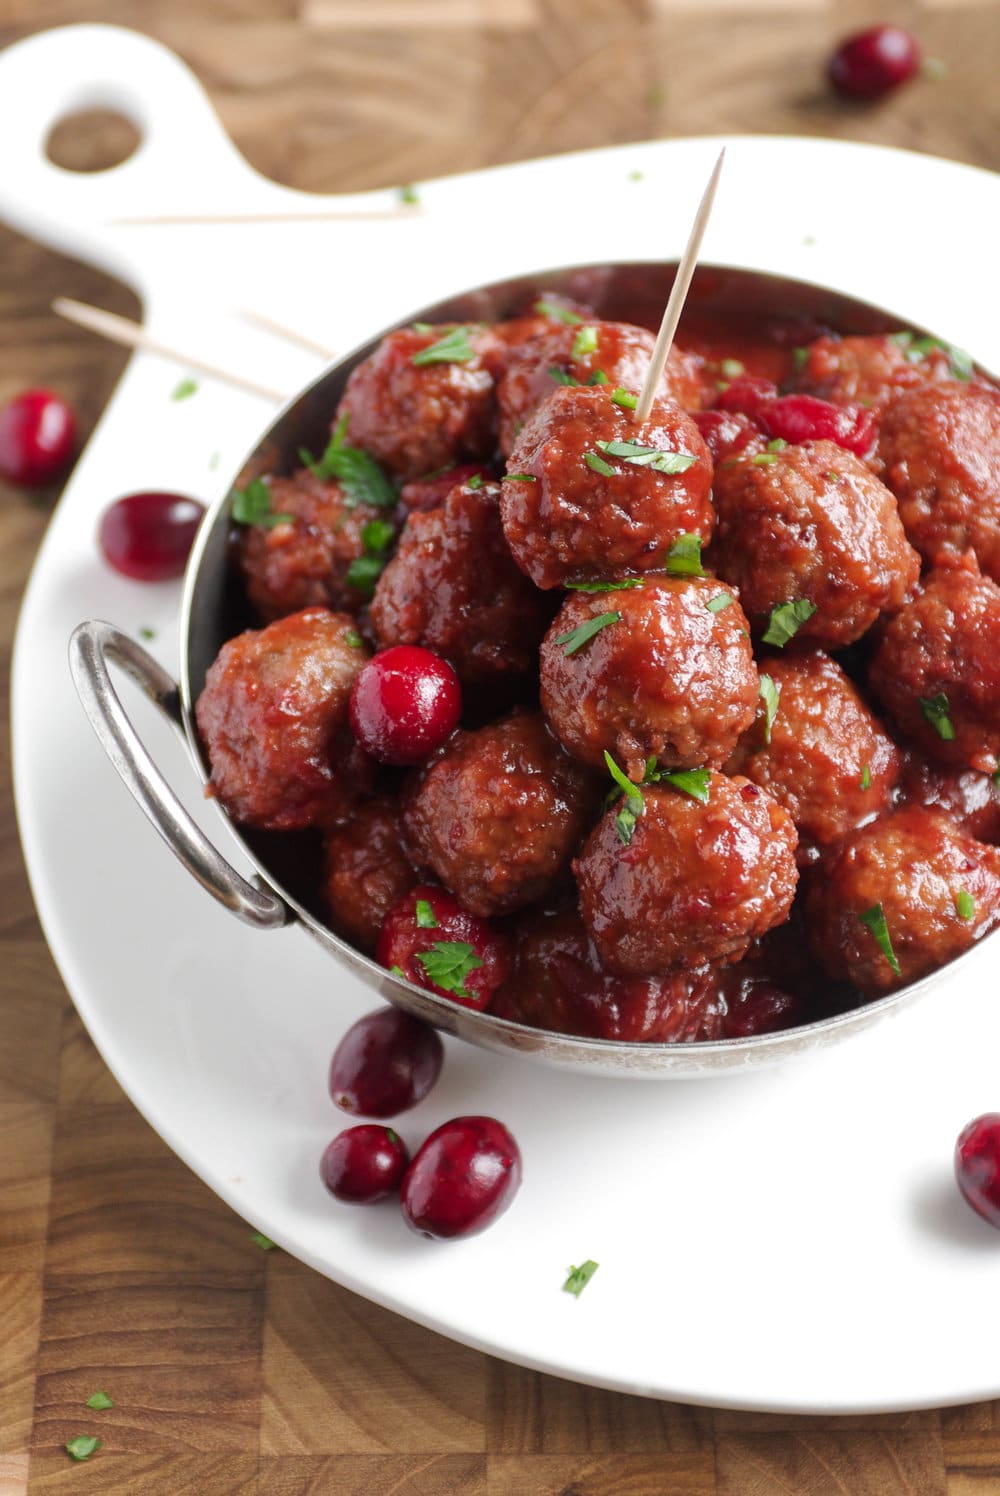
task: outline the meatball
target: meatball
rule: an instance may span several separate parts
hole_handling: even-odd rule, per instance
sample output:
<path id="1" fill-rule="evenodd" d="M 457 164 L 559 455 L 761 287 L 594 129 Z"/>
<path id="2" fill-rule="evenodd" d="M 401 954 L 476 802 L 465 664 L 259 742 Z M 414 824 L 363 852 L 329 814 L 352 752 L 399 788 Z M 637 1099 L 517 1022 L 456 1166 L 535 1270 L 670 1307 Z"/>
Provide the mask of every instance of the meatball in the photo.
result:
<path id="1" fill-rule="evenodd" d="M 622 841 L 620 807 L 613 806 L 603 815 L 574 865 L 583 917 L 606 967 L 621 975 L 657 975 L 676 965 L 695 966 L 705 961 L 740 958 L 753 940 L 788 917 L 798 878 L 795 854 L 797 835 L 789 813 L 750 781 L 713 772 L 708 775 L 707 804 L 673 788 L 651 787 L 642 792 L 642 808 L 627 844 Z"/>
<path id="2" fill-rule="evenodd" d="M 516 566 L 507 547 L 500 521 L 497 483 L 474 488 L 464 485 L 454 488 L 439 508 L 411 514 L 396 553 L 380 577 L 371 609 L 372 625 L 381 648 L 399 644 L 420 645 L 447 658 L 463 682 L 479 682 L 528 671 L 535 666 L 538 646 L 550 614 L 544 597 Z"/>
<path id="3" fill-rule="evenodd" d="M 939 812 L 951 818 L 966 832 L 980 842 L 1000 843 L 1000 788 L 992 776 L 969 770 L 955 770 L 928 763 L 921 755 L 907 754 L 904 758 L 904 768 L 900 788 L 901 803 L 919 805 Z"/>
<path id="4" fill-rule="evenodd" d="M 746 614 L 766 617 L 776 606 L 800 599 L 812 603 L 816 610 L 801 626 L 799 635 L 835 649 L 859 639 L 882 612 L 900 606 L 919 574 L 919 557 L 907 542 L 893 496 L 856 456 L 823 439 L 760 454 L 726 459 L 716 471 L 714 497 L 719 522 L 713 562 L 720 576 L 738 586 Z"/>
<path id="5" fill-rule="evenodd" d="M 902 756 L 839 665 L 821 651 L 797 651 L 768 659 L 765 668 L 780 695 L 767 742 L 760 721 L 744 736 L 725 771 L 744 775 L 770 793 L 790 813 L 802 839 L 823 846 L 885 809 L 901 773 Z"/>
<path id="6" fill-rule="evenodd" d="M 714 520 L 710 499 L 711 463 L 708 450 L 692 420 L 671 402 L 657 400 L 647 421 L 637 426 L 630 411 L 614 404 L 606 387 L 558 389 L 529 420 L 511 452 L 501 495 L 502 526 L 516 562 L 539 587 L 548 589 L 568 581 L 607 577 L 625 569 L 650 570 L 661 566 L 671 543 L 684 533 L 710 539 Z M 637 458 L 654 451 L 680 458 L 681 471 L 670 473 L 601 450 L 599 442 L 635 444 Z"/>
<path id="7" fill-rule="evenodd" d="M 352 585 L 348 578 L 351 564 L 365 554 L 364 531 L 369 522 L 386 519 L 386 510 L 352 501 L 338 484 L 318 478 L 305 468 L 290 477 L 267 478 L 272 514 L 291 516 L 287 524 L 239 526 L 238 555 L 248 597 L 262 618 L 268 622 L 316 604 L 355 612 L 365 602 L 366 588 Z"/>
<path id="8" fill-rule="evenodd" d="M 885 481 L 898 498 L 901 519 L 910 540 L 928 563 L 973 550 L 981 570 L 1000 582 L 1000 390 L 951 382 L 924 386 L 900 395 L 888 408 L 883 418 L 879 446 Z"/>
<path id="9" fill-rule="evenodd" d="M 905 332 L 889 335 L 822 336 L 803 351 L 804 357 L 793 382 L 797 388 L 838 404 L 854 402 L 870 406 L 884 406 L 902 391 L 950 377 L 951 363 L 948 350 Z"/>
<path id="10" fill-rule="evenodd" d="M 385 797 L 367 801 L 356 808 L 349 820 L 331 830 L 325 838 L 325 878 L 323 888 L 329 923 L 336 933 L 368 953 L 373 953 L 385 915 L 419 880 L 406 855 L 395 802 Z"/>
<path id="11" fill-rule="evenodd" d="M 211 789 L 236 822 L 263 829 L 294 830 L 317 824 L 337 813 L 357 790 L 350 767 L 356 759 L 346 724 L 351 685 L 369 657 L 349 615 L 314 607 L 278 620 L 259 631 L 248 630 L 225 643 L 209 670 L 196 706 L 196 720 L 211 764 Z"/>
<path id="12" fill-rule="evenodd" d="M 485 917 L 511 912 L 545 896 L 565 869 L 583 834 L 593 798 L 587 776 L 567 757 L 538 714 L 515 712 L 490 726 L 456 733 L 421 774 L 403 815 L 406 835 L 418 860 L 432 871 L 469 911 Z"/>
<path id="13" fill-rule="evenodd" d="M 497 385 L 500 451 L 509 454 L 523 425 L 559 385 L 603 384 L 612 389 L 619 386 L 637 395 L 646 377 L 655 340 L 648 330 L 625 323 L 595 320 L 577 325 L 550 323 L 518 345 L 513 346 L 507 355 L 504 375 Z M 700 358 L 672 348 L 661 384 L 661 395 L 672 398 L 687 409 L 701 405 Z"/>
<path id="14" fill-rule="evenodd" d="M 997 769 L 1000 750 L 1000 586 L 966 569 L 931 571 L 920 594 L 887 623 L 870 667 L 869 684 L 901 733 L 932 761 L 993 774 Z"/>
<path id="15" fill-rule="evenodd" d="M 830 976 L 851 981 L 864 995 L 873 998 L 908 984 L 956 957 L 995 926 L 1000 915 L 1000 849 L 979 844 L 947 817 L 920 807 L 904 807 L 851 834 L 818 868 L 806 904 L 811 944 Z"/>
<path id="16" fill-rule="evenodd" d="M 490 335 L 478 329 L 466 329 L 463 341 L 460 329 L 443 325 L 424 330 L 409 327 L 391 334 L 382 341 L 374 353 L 351 372 L 337 416 L 347 416 L 350 441 L 366 450 L 400 481 L 414 480 L 439 468 L 453 466 L 468 459 L 488 457 L 495 447 L 495 404 L 493 379 L 484 363 L 484 353 L 490 342 Z M 454 331 L 458 333 L 450 358 L 417 364 L 414 359 Z"/>
<path id="17" fill-rule="evenodd" d="M 541 648 L 541 703 L 550 723 L 566 749 L 582 761 L 603 770 L 605 750 L 611 753 L 634 781 L 640 781 L 649 755 L 669 768 L 720 767 L 756 714 L 759 685 L 745 615 L 723 585 L 710 579 L 647 575 L 639 586 L 625 590 L 569 596 L 548 632 Z M 578 631 L 601 619 L 607 622 L 584 643 L 577 645 Z"/>

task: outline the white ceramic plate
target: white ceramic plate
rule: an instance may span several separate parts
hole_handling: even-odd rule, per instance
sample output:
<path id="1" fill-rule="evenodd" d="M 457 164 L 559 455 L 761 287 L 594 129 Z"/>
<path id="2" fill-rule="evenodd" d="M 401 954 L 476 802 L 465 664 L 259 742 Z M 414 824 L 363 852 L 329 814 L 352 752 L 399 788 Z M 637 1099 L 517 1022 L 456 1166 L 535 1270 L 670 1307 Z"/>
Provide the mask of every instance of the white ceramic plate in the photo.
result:
<path id="1" fill-rule="evenodd" d="M 25 602 L 16 647 L 13 714 L 17 800 L 26 857 L 45 931 L 77 1007 L 112 1070 L 152 1125 L 217 1193 L 284 1247 L 349 1288 L 466 1343 L 559 1375 L 661 1397 L 764 1409 L 848 1412 L 961 1402 L 1000 1394 L 1000 1238 L 961 1203 L 950 1176 L 953 1139 L 969 1117 L 1000 1105 L 997 940 L 926 1000 L 850 1042 L 768 1072 L 698 1081 L 622 1081 L 576 1077 L 450 1042 L 443 1080 L 398 1126 L 411 1143 L 458 1112 L 492 1112 L 511 1126 L 523 1149 L 526 1181 L 512 1210 L 486 1235 L 444 1247 L 412 1237 L 393 1208 L 338 1208 L 318 1184 L 317 1158 L 343 1121 L 326 1097 L 326 1060 L 346 1025 L 373 1005 L 369 996 L 298 929 L 258 935 L 237 924 L 194 885 L 144 823 L 90 733 L 69 681 L 65 642 L 80 619 L 103 615 L 129 631 L 156 628 L 155 652 L 174 668 L 179 587 L 129 584 L 100 565 L 92 536 L 106 502 L 131 488 L 176 487 L 211 499 L 270 415 L 268 404 L 205 382 L 194 399 L 170 402 L 179 370 L 149 357 L 133 362 L 76 471 L 45 540 Z M 424 211 L 410 221 L 134 227 L 111 221 L 152 212 L 323 212 L 338 204 L 293 194 L 258 179 L 231 150 L 191 74 L 152 41 L 95 26 L 36 38 L 0 56 L 0 216 L 124 275 L 143 293 L 151 331 L 291 391 L 315 371 L 311 359 L 242 326 L 232 312 L 247 304 L 346 349 L 376 327 L 452 289 L 550 263 L 676 256 L 719 142 L 658 143 L 568 157 L 423 186 Z M 735 139 L 704 257 L 826 282 L 937 330 L 1000 367 L 1000 313 L 988 225 L 998 222 L 1000 181 L 938 160 L 829 142 Z M 129 164 L 96 178 L 75 178 L 47 166 L 38 146 L 55 117 L 80 102 L 114 102 L 145 124 L 147 144 Z M 136 719 L 194 815 L 218 838 L 221 823 L 203 807 L 183 750 L 143 704 Z M 569 1265 L 591 1256 L 601 1267 L 579 1302 L 559 1290 Z M 375 194 L 347 206 L 392 206 L 394 194 Z"/>

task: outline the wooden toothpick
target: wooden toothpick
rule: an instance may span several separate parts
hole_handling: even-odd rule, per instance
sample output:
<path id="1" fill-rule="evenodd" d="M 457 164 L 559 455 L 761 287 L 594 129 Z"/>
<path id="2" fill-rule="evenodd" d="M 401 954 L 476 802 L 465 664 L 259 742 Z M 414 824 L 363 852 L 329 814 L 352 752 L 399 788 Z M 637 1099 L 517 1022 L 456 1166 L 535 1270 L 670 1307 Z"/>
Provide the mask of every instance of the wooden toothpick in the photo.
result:
<path id="1" fill-rule="evenodd" d="M 696 264 L 701 243 L 710 215 L 725 156 L 725 147 L 719 156 L 699 206 L 687 245 L 679 265 L 654 347 L 649 368 L 634 411 L 635 422 L 643 422 L 648 418 L 666 363 L 683 309 Z"/>
<path id="2" fill-rule="evenodd" d="M 159 342 L 148 335 L 142 325 L 122 316 L 68 298 L 57 298 L 52 304 L 52 310 L 61 317 L 118 344 L 157 355 L 276 403 L 282 403 L 286 394 L 261 385 L 240 374 L 232 372 Z"/>
<path id="3" fill-rule="evenodd" d="M 236 314 L 249 323 L 273 335 L 321 356 L 328 361 L 336 355 L 331 349 L 295 329 L 251 309 L 240 308 Z"/>

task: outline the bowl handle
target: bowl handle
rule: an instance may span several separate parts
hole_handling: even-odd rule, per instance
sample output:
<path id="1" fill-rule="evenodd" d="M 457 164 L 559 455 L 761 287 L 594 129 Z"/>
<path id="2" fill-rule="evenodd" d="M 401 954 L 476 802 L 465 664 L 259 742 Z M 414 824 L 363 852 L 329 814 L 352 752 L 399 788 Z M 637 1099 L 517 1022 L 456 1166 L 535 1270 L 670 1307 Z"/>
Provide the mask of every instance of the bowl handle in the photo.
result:
<path id="1" fill-rule="evenodd" d="M 79 624 L 69 643 L 70 671 L 85 711 L 102 746 L 141 809 L 182 864 L 220 902 L 246 922 L 260 928 L 278 928 L 295 917 L 286 904 L 272 892 L 248 882 L 219 853 L 187 813 L 156 768 L 136 732 L 111 681 L 108 662 L 116 663 L 144 692 L 184 736 L 178 688 L 168 673 L 135 641 L 107 622 L 92 621 Z"/>

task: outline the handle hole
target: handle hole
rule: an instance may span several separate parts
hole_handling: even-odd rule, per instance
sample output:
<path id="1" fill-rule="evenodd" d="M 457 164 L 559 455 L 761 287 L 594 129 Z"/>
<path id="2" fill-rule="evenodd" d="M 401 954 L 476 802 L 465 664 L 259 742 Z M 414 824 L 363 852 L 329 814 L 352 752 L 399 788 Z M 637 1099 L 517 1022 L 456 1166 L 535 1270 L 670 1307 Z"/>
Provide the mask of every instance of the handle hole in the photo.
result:
<path id="1" fill-rule="evenodd" d="M 121 164 L 133 155 L 142 142 L 142 133 L 133 121 L 119 112 L 103 109 L 87 109 L 67 114 L 56 123 L 50 132 L 45 145 L 46 155 L 51 162 L 62 169 L 80 173 L 90 173 L 104 171 Z"/>

